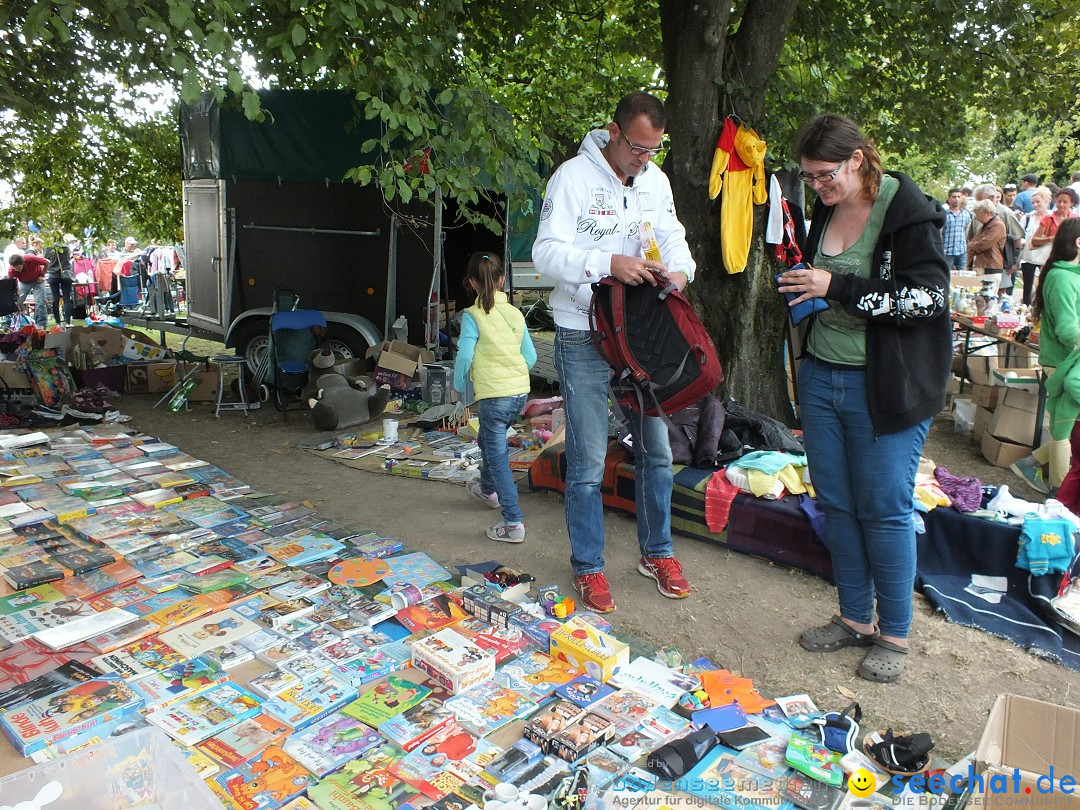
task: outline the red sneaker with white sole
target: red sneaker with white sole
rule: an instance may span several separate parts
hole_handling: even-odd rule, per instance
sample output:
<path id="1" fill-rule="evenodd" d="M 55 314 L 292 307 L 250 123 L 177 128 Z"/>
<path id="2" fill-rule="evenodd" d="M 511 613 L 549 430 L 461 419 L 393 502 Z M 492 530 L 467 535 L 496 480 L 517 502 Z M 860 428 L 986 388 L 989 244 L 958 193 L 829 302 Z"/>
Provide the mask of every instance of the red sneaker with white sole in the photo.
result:
<path id="1" fill-rule="evenodd" d="M 681 565 L 676 558 L 653 558 L 641 557 L 638 566 L 639 573 L 654 580 L 657 584 L 658 591 L 666 597 L 675 599 L 687 597 L 690 592 L 690 585 L 683 574 Z"/>
<path id="2" fill-rule="evenodd" d="M 581 595 L 583 604 L 588 608 L 598 613 L 606 613 L 614 611 L 616 607 L 605 575 L 601 571 L 574 577 L 574 587 Z"/>

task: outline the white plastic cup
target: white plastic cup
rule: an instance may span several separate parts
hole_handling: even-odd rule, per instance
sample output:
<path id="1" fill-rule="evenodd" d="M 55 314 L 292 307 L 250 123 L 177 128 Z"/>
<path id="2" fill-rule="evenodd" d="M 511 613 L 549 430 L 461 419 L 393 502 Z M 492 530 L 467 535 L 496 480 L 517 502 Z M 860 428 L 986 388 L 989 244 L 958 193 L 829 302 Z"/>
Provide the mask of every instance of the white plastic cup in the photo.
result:
<path id="1" fill-rule="evenodd" d="M 398 439 L 398 432 L 399 422 L 395 419 L 384 419 L 382 423 L 382 428 L 383 440 L 387 442 L 396 442 Z"/>
<path id="2" fill-rule="evenodd" d="M 392 607 L 399 610 L 409 606 L 417 604 L 422 601 L 423 595 L 418 587 L 409 583 L 401 583 L 395 585 L 391 590 L 390 596 Z"/>
<path id="3" fill-rule="evenodd" d="M 501 802 L 508 802 L 518 798 L 519 790 L 517 786 L 509 783 L 499 783 L 492 789 L 485 792 L 484 797 L 487 801 L 495 800 Z"/>

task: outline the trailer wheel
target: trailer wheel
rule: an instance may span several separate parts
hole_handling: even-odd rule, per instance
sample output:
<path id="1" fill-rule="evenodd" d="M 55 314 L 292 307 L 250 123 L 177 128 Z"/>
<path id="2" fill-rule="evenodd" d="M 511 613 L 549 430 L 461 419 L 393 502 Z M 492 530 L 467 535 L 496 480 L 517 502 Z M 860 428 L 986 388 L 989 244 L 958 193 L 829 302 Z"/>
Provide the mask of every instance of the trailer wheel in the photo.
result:
<path id="1" fill-rule="evenodd" d="M 366 340 L 356 331 L 350 327 L 339 324 L 329 324 L 329 337 L 331 350 L 343 360 L 356 359 L 364 360 L 369 346 Z"/>
<path id="2" fill-rule="evenodd" d="M 238 331 L 235 343 L 237 355 L 245 357 L 248 373 L 254 376 L 263 362 L 267 359 L 267 353 L 269 349 L 269 322 L 264 320 L 254 320 L 243 325 Z"/>

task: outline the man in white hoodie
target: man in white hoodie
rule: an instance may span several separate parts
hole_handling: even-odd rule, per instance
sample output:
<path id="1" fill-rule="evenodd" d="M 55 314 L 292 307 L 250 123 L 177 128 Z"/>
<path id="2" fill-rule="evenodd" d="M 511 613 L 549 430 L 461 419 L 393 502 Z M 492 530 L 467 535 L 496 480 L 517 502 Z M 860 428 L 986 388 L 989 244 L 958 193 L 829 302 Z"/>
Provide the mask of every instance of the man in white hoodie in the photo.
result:
<path id="1" fill-rule="evenodd" d="M 608 392 L 610 369 L 594 348 L 587 319 L 593 283 L 608 274 L 627 284 L 657 284 L 650 270 L 661 270 L 681 290 L 693 279 L 696 266 L 676 215 L 669 180 L 650 159 L 662 150 L 666 119 L 661 101 L 640 91 L 622 98 L 607 129 L 592 131 L 585 137 L 577 156 L 560 166 L 548 182 L 533 257 L 538 271 L 555 282 L 551 301 L 557 327 L 555 357 L 565 404 L 567 469 L 565 505 L 575 586 L 587 607 L 601 613 L 616 609 L 604 571 L 604 522 L 600 488 L 608 442 Z M 672 460 L 666 425 L 660 418 L 630 415 L 636 457 L 635 492 L 640 558 L 637 571 L 655 581 L 661 594 L 671 598 L 685 598 L 691 589 L 673 553 L 670 531 Z M 642 223 L 652 223 L 664 263 L 643 258 L 639 230 Z"/>

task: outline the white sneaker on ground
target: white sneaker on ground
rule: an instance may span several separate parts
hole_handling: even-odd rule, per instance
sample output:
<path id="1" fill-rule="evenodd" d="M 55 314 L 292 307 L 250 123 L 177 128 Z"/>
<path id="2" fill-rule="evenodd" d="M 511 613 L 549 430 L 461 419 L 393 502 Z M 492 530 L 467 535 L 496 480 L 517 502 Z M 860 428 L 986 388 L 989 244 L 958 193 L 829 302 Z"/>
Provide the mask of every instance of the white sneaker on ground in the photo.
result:
<path id="1" fill-rule="evenodd" d="M 525 539 L 525 528 L 523 524 L 509 524 L 504 521 L 489 527 L 486 531 L 487 536 L 491 539 L 509 543 L 522 543 Z"/>
<path id="2" fill-rule="evenodd" d="M 501 508 L 497 493 L 492 493 L 489 495 L 485 495 L 482 490 L 480 481 L 473 481 L 466 484 L 466 488 L 470 495 L 490 508 L 495 509 Z"/>

